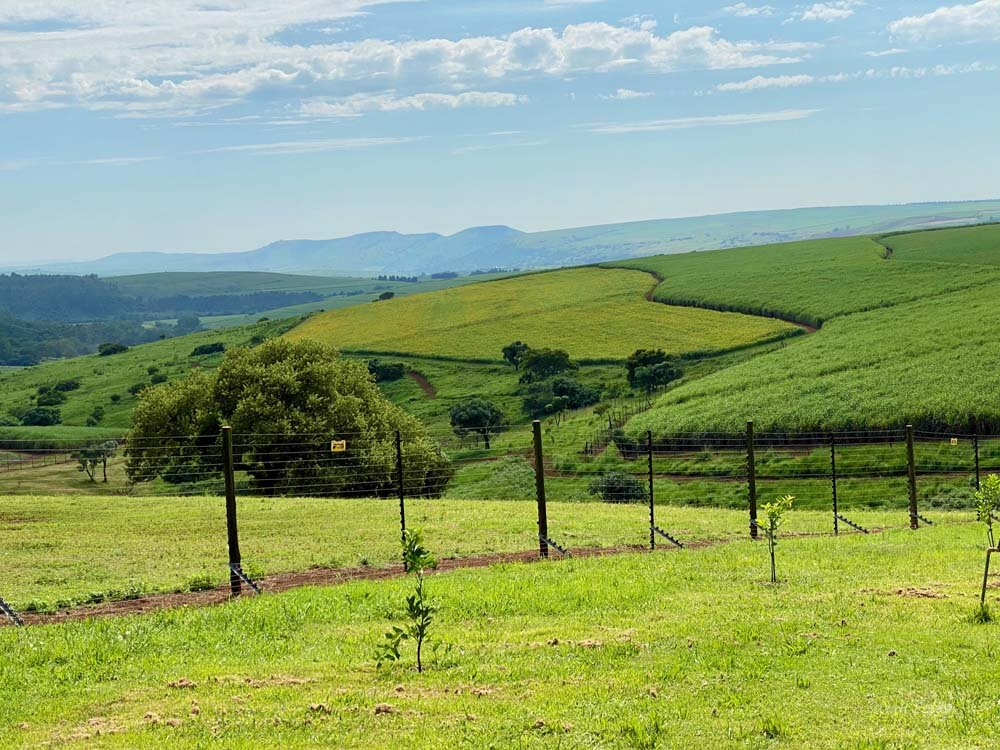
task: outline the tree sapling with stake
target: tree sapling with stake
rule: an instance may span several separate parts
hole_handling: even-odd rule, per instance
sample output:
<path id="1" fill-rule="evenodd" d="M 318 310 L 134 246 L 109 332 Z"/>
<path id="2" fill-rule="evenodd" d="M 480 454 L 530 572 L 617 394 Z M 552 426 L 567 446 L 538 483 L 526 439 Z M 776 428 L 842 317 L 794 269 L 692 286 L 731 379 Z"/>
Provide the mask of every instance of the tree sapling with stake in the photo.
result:
<path id="1" fill-rule="evenodd" d="M 786 495 L 763 505 L 761 509 L 764 519 L 764 524 L 760 527 L 767 539 L 770 557 L 771 573 L 771 583 L 777 583 L 775 559 L 775 550 L 777 543 L 777 532 L 783 521 L 784 514 L 791 509 L 794 501 L 794 496 Z"/>
<path id="2" fill-rule="evenodd" d="M 995 474 L 989 474 L 981 484 L 980 489 L 976 490 L 974 497 L 978 520 L 985 525 L 988 545 L 991 548 L 996 548 L 993 526 L 994 517 L 1000 507 L 1000 478 Z"/>
<path id="3" fill-rule="evenodd" d="M 401 646 L 404 641 L 413 639 L 416 644 L 416 664 L 418 673 L 423 671 L 422 653 L 436 608 L 429 604 L 424 588 L 424 570 L 436 567 L 436 561 L 427 549 L 423 547 L 420 531 L 406 530 L 403 537 L 403 554 L 404 570 L 415 575 L 416 583 L 414 591 L 406 600 L 407 615 L 409 622 L 405 627 L 395 626 L 384 634 L 384 641 L 379 645 L 376 660 L 377 666 L 390 662 L 398 662 L 401 658 Z"/>

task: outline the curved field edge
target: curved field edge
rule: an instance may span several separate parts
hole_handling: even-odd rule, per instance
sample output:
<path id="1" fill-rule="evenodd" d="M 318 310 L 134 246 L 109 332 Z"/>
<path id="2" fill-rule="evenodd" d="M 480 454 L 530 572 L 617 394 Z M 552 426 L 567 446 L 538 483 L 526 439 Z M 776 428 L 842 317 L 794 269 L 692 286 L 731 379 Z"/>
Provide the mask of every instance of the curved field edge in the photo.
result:
<path id="1" fill-rule="evenodd" d="M 318 315 L 308 319 L 287 334 L 291 338 L 312 338 L 324 341 L 344 351 L 434 357 L 470 361 L 498 361 L 501 347 L 517 338 L 535 347 L 555 347 L 567 350 L 573 358 L 592 363 L 620 362 L 637 348 L 662 348 L 675 355 L 716 353 L 786 337 L 793 328 L 785 322 L 737 314 L 649 304 L 645 299 L 651 280 L 646 272 L 582 267 L 505 279 Z"/>
<path id="2" fill-rule="evenodd" d="M 226 747 L 468 748 L 558 746 L 618 748 L 761 747 L 777 744 L 816 749 L 926 746 L 987 747 L 998 717 L 990 663 L 999 626 L 972 622 L 982 555 L 975 527 L 940 527 L 862 537 L 786 539 L 779 548 L 779 586 L 767 585 L 767 548 L 747 542 L 677 553 L 634 555 L 451 572 L 427 581 L 437 607 L 433 635 L 452 646 L 427 655 L 428 671 L 416 674 L 409 649 L 402 663 L 377 671 L 373 664 L 374 643 L 399 620 L 413 581 L 358 582 L 336 587 L 303 589 L 211 608 L 174 610 L 151 615 L 0 632 L 6 677 L 0 684 L 0 736 L 8 746 L 190 747 L 217 744 L 222 734 Z"/>
<path id="3" fill-rule="evenodd" d="M 892 241 L 883 236 L 815 240 L 663 256 L 601 264 L 608 268 L 630 268 L 649 271 L 664 278 L 653 296 L 663 303 L 774 317 L 816 327 L 835 317 L 891 307 L 924 298 L 966 290 L 1000 281 L 1000 271 L 995 264 L 982 264 L 983 245 L 995 247 L 1000 243 L 1000 225 L 983 225 L 974 227 L 892 235 Z M 929 234 L 942 252 L 935 254 L 908 249 L 907 243 Z M 895 251 L 888 252 L 883 242 L 889 242 Z"/>
<path id="4" fill-rule="evenodd" d="M 668 391 L 651 410 L 634 418 L 625 430 L 635 437 L 650 429 L 659 436 L 678 432 L 741 431 L 747 420 L 754 420 L 760 430 L 810 431 L 899 428 L 911 423 L 920 430 L 1000 433 L 1000 373 L 983 353 L 995 348 L 995 331 L 1000 324 L 1000 306 L 996 301 L 1000 283 L 899 305 L 890 309 L 855 314 L 832 320 L 813 336 Z"/>

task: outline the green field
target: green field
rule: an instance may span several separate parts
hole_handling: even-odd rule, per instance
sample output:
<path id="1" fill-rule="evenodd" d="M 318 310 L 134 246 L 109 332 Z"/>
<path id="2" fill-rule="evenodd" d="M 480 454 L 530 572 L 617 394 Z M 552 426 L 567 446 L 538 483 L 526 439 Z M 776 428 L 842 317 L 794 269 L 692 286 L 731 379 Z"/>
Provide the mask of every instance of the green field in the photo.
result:
<path id="1" fill-rule="evenodd" d="M 857 312 L 894 306 L 906 302 L 999 282 L 1000 274 L 995 262 L 1000 244 L 1000 224 L 966 229 L 944 230 L 896 236 L 886 240 L 896 250 L 889 259 L 883 257 L 887 249 L 877 239 L 866 237 L 812 241 L 655 257 L 609 265 L 652 271 L 665 280 L 656 288 L 655 299 L 669 304 L 688 305 L 782 317 L 817 325 L 836 317 Z M 993 247 L 994 264 L 980 263 L 990 252 Z M 932 252 L 916 249 L 922 245 L 938 249 Z"/>
<path id="2" fill-rule="evenodd" d="M 426 672 L 417 674 L 409 661 L 376 671 L 372 654 L 382 632 L 401 620 L 408 581 L 362 582 L 328 588 L 306 588 L 222 606 L 0 632 L 5 677 L 0 683 L 0 738 L 8 747 L 155 747 L 302 748 L 463 747 L 736 748 L 799 747 L 841 749 L 991 747 L 1000 715 L 993 689 L 997 625 L 972 622 L 982 565 L 981 529 L 963 524 L 868 536 L 788 538 L 778 547 L 779 585 L 767 584 L 767 549 L 741 540 L 705 548 L 452 572 L 430 577 L 427 586 L 438 608 L 432 634 L 452 648 L 428 654 Z M 366 538 L 353 538 L 348 549 L 367 555 Z M 713 521 L 729 528 L 741 519 L 720 514 Z M 432 536 L 431 549 L 449 554 L 440 537 Z"/>
<path id="3" fill-rule="evenodd" d="M 0 418 L 30 404 L 37 388 L 70 379 L 79 379 L 80 389 L 67 393 L 67 401 L 59 407 L 64 427 L 38 429 L 0 427 L 0 435 L 30 439 L 47 436 L 71 439 L 108 434 L 108 430 L 120 434 L 129 427 L 136 397 L 128 391 L 135 384 L 150 384 L 152 376 L 148 371 L 151 366 L 170 379 L 184 376 L 194 369 L 215 367 L 221 359 L 221 354 L 191 357 L 194 348 L 200 345 L 220 342 L 229 347 L 247 345 L 254 336 L 278 336 L 294 324 L 293 321 L 273 321 L 244 328 L 234 328 L 223 331 L 206 331 L 133 347 L 127 352 L 107 357 L 92 355 L 48 362 L 32 367 L 0 374 Z M 87 418 L 96 406 L 102 406 L 106 414 L 98 427 L 107 429 L 83 433 Z M 65 426 L 79 427 L 79 430 L 67 430 Z"/>
<path id="4" fill-rule="evenodd" d="M 653 283 L 648 274 L 592 268 L 582 268 L 525 276 L 314 316 L 292 331 L 289 337 L 318 339 L 347 351 L 401 352 L 467 359 L 499 360 L 501 348 L 517 338 L 534 347 L 564 348 L 574 358 L 589 360 L 623 360 L 638 348 L 661 348 L 672 354 L 731 349 L 795 333 L 795 327 L 777 321 L 703 310 L 652 305 L 643 298 Z"/>

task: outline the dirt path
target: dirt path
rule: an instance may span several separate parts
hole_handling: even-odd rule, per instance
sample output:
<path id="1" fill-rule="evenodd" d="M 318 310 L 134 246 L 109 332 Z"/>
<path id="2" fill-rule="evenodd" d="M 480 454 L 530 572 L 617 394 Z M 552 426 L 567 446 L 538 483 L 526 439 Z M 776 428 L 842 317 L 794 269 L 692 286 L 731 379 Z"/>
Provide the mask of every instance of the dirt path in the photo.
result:
<path id="1" fill-rule="evenodd" d="M 437 399 L 437 394 L 436 390 L 434 387 L 424 375 L 416 371 L 409 371 L 405 374 L 412 379 L 421 388 L 428 399 Z"/>

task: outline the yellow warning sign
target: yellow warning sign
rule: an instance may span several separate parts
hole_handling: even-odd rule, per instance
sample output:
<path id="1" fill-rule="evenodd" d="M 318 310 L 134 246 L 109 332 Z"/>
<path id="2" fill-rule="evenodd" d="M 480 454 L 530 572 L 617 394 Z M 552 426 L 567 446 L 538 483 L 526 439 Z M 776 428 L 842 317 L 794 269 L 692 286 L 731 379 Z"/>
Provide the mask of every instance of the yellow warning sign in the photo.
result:
<path id="1" fill-rule="evenodd" d="M 339 453 L 346 452 L 347 448 L 347 440 L 332 440 L 330 445 L 330 449 L 332 453 Z"/>
<path id="2" fill-rule="evenodd" d="M 953 446 L 957 446 L 959 443 L 959 439 L 954 437 L 950 439 L 950 444 Z"/>

